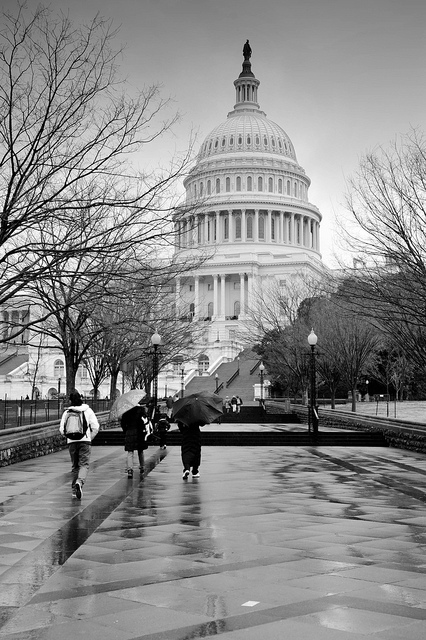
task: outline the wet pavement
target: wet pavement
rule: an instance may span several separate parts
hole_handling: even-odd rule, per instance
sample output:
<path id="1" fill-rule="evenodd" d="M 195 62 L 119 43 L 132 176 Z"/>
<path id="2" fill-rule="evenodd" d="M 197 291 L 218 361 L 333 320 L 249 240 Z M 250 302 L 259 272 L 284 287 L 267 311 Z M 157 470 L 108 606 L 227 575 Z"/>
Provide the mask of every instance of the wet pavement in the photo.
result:
<path id="1" fill-rule="evenodd" d="M 217 636 L 224 640 L 363 640 L 424 639 L 426 630 L 426 460 L 423 455 L 397 449 L 334 447 L 273 447 L 204 447 L 200 479 L 181 480 L 180 448 L 147 449 L 145 474 L 128 480 L 124 472 L 125 457 L 122 448 L 94 446 L 90 473 L 81 502 L 71 498 L 69 457 L 67 450 L 0 469 L 0 640 L 65 640 L 83 637 L 93 640 L 189 640 Z"/>

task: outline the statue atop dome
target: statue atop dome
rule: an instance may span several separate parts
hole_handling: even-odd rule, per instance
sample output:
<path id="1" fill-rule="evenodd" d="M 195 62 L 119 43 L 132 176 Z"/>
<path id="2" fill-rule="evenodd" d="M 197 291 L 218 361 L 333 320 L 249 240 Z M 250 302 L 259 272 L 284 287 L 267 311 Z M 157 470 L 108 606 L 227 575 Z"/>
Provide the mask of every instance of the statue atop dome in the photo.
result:
<path id="1" fill-rule="evenodd" d="M 243 47 L 243 52 L 244 60 L 247 61 L 250 59 L 252 52 L 249 42 L 248 38 L 247 40 Z"/>

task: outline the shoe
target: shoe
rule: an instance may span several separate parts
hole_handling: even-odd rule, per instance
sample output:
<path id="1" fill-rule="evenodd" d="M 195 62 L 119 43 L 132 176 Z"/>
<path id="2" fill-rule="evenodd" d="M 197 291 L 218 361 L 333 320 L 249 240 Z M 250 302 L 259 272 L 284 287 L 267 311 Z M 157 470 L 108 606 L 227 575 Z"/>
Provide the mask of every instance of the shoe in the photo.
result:
<path id="1" fill-rule="evenodd" d="M 199 478 L 200 476 L 200 474 L 197 470 L 197 472 L 192 474 L 193 479 L 194 478 Z"/>
<path id="2" fill-rule="evenodd" d="M 129 469 L 128 468 L 127 473 L 128 478 L 133 478 L 133 469 Z"/>
<path id="3" fill-rule="evenodd" d="M 75 485 L 75 490 L 76 498 L 79 500 L 81 500 L 83 494 L 81 482 L 78 479 Z"/>
<path id="4" fill-rule="evenodd" d="M 164 450 L 167 448 L 166 445 L 162 445 L 160 448 Z"/>
<path id="5" fill-rule="evenodd" d="M 74 487 L 72 490 L 72 498 L 75 499 L 76 499 L 77 495 L 76 497 L 76 491 Z"/>
<path id="6" fill-rule="evenodd" d="M 184 470 L 182 477 L 182 479 L 186 480 L 189 476 L 190 472 L 189 470 Z"/>

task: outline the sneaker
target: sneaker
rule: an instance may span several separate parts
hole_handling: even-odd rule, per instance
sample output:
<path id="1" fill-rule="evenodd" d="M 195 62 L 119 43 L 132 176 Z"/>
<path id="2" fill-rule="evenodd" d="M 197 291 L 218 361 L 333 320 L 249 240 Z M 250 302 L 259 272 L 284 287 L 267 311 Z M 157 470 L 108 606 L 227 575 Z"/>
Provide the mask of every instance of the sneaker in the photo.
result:
<path id="1" fill-rule="evenodd" d="M 81 482 L 77 480 L 76 484 L 75 485 L 75 490 L 76 498 L 79 500 L 81 500 L 83 494 Z"/>
<path id="2" fill-rule="evenodd" d="M 128 468 L 127 473 L 128 478 L 133 478 L 133 469 L 129 469 Z"/>
<path id="3" fill-rule="evenodd" d="M 190 472 L 189 470 L 184 470 L 182 477 L 182 479 L 186 480 L 189 476 Z"/>
<path id="4" fill-rule="evenodd" d="M 197 470 L 197 472 L 192 474 L 193 479 L 194 478 L 199 478 L 200 476 L 200 474 Z"/>

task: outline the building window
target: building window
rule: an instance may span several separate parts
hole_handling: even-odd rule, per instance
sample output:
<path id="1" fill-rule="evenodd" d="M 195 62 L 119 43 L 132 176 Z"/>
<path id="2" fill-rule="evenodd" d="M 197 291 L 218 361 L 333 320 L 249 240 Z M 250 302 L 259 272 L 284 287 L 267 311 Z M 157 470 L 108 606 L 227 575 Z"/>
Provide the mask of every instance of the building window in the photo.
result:
<path id="1" fill-rule="evenodd" d="M 253 239 L 253 216 L 249 215 L 246 219 L 246 233 L 247 239 Z"/>
<path id="2" fill-rule="evenodd" d="M 201 182 L 200 185 L 200 197 L 202 197 L 203 196 L 204 186 L 203 187 L 203 182 Z"/>
<path id="3" fill-rule="evenodd" d="M 297 182 L 295 182 L 294 185 L 294 197 L 297 197 Z"/>
<path id="4" fill-rule="evenodd" d="M 63 378 L 65 373 L 65 366 L 63 361 L 59 359 L 54 361 L 54 367 L 54 374 L 53 374 L 56 379 L 60 377 Z"/>
<path id="5" fill-rule="evenodd" d="M 189 286 L 189 290 L 190 292 L 194 291 L 194 285 L 190 284 Z"/>
<path id="6" fill-rule="evenodd" d="M 229 239 L 229 218 L 230 217 L 226 216 L 224 218 L 224 239 L 227 240 Z"/>
<path id="7" fill-rule="evenodd" d="M 225 147 L 226 141 L 225 136 L 222 140 L 222 147 Z"/>
<path id="8" fill-rule="evenodd" d="M 240 314 L 240 301 L 238 300 L 234 302 L 234 316 L 238 317 Z"/>
<path id="9" fill-rule="evenodd" d="M 207 308 L 207 315 L 210 319 L 213 315 L 213 302 L 209 302 Z"/>
<path id="10" fill-rule="evenodd" d="M 258 235 L 259 239 L 265 239 L 265 222 L 264 217 L 263 215 L 259 215 L 258 228 Z"/>
<path id="11" fill-rule="evenodd" d="M 269 192 L 273 192 L 273 179 L 270 177 L 268 181 L 268 188 Z"/>
<path id="12" fill-rule="evenodd" d="M 275 237 L 275 233 L 276 223 L 275 216 L 272 215 L 271 218 L 271 239 L 273 240 L 277 239 Z"/>
<path id="13" fill-rule="evenodd" d="M 209 291 L 213 290 L 213 285 L 212 283 L 208 283 L 207 288 Z"/>
<path id="14" fill-rule="evenodd" d="M 236 239 L 241 239 L 241 228 L 242 224 L 241 220 L 241 216 L 236 216 L 235 221 L 235 235 Z"/>
<path id="15" fill-rule="evenodd" d="M 216 193 L 219 194 L 220 192 L 220 180 L 218 177 L 216 180 Z"/>
<path id="16" fill-rule="evenodd" d="M 260 139 L 258 135 L 256 135 L 256 140 L 255 138 L 256 145 L 260 145 Z"/>
<path id="17" fill-rule="evenodd" d="M 199 356 L 198 365 L 199 374 L 201 374 L 208 371 L 209 365 L 209 359 L 207 355 L 203 354 Z"/>
<path id="18" fill-rule="evenodd" d="M 263 191 L 263 181 L 262 177 L 258 177 L 258 192 Z"/>
<path id="19" fill-rule="evenodd" d="M 228 176 L 226 179 L 226 192 L 230 192 L 231 189 L 230 184 L 230 179 Z"/>
<path id="20" fill-rule="evenodd" d="M 287 185 L 286 189 L 287 191 L 287 195 L 291 195 L 291 187 L 290 182 L 291 181 L 287 180 Z"/>
<path id="21" fill-rule="evenodd" d="M 253 177 L 249 176 L 247 178 L 247 191 L 252 191 L 252 178 Z"/>
<path id="22" fill-rule="evenodd" d="M 241 285 L 240 281 L 237 281 L 233 283 L 234 287 L 234 290 L 240 290 L 241 286 L 239 285 Z"/>
<path id="23" fill-rule="evenodd" d="M 236 189 L 237 191 L 241 191 L 241 177 L 238 176 L 236 179 Z"/>
<path id="24" fill-rule="evenodd" d="M 281 177 L 278 181 L 278 191 L 281 195 L 282 193 L 282 181 Z"/>
<path id="25" fill-rule="evenodd" d="M 230 141 L 230 145 L 233 146 L 234 144 L 234 140 L 233 136 L 231 136 Z"/>
<path id="26" fill-rule="evenodd" d="M 238 138 L 238 145 L 242 145 L 242 137 L 241 134 Z"/>
<path id="27" fill-rule="evenodd" d="M 211 180 L 208 180 L 207 183 L 207 194 L 210 195 L 211 193 Z"/>
<path id="28" fill-rule="evenodd" d="M 249 134 L 247 137 L 247 145 L 250 145 L 251 143 L 251 138 Z"/>

